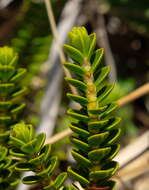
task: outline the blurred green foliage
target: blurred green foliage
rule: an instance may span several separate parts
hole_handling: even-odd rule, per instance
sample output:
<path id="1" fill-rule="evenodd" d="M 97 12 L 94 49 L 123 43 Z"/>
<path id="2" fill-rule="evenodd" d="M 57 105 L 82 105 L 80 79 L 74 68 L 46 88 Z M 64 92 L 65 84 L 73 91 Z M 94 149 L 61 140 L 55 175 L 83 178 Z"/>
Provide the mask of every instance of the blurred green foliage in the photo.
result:
<path id="1" fill-rule="evenodd" d="M 137 31 L 140 33 L 144 34 L 148 34 L 149 28 L 149 1 L 147 0 L 141 0 L 143 1 L 137 0 L 103 0 L 99 2 L 103 5 L 104 9 L 108 10 L 108 11 L 112 16 L 116 16 L 126 21 L 132 27 Z"/>

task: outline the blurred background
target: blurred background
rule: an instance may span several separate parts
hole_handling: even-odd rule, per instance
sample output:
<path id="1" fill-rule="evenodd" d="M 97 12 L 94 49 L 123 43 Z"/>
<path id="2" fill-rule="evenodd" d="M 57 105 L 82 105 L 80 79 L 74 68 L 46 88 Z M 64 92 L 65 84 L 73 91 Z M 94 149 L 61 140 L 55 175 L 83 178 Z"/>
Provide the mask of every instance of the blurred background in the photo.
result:
<path id="1" fill-rule="evenodd" d="M 49 22 L 45 5 L 43 0 L 0 0 L 0 46 L 8 45 L 13 47 L 19 55 L 19 66 L 27 68 L 28 72 L 19 85 L 28 85 L 28 92 L 25 98 L 27 105 L 21 117 L 36 127 L 38 132 L 45 131 L 48 138 L 57 133 L 67 129 L 72 119 L 66 115 L 66 110 L 72 103 L 67 99 L 66 94 L 70 89 L 64 80 L 63 73 L 60 63 L 59 57 Z M 109 78 L 110 82 L 116 82 L 113 92 L 109 97 L 109 100 L 118 100 L 149 81 L 149 1 L 147 0 L 60 0 L 51 0 L 53 12 L 55 17 L 57 26 L 59 41 L 64 44 L 67 40 L 67 34 L 73 26 L 82 25 L 86 27 L 89 33 L 96 32 L 97 36 L 97 48 L 103 47 L 105 50 L 104 64 L 110 65 L 111 71 Z M 121 169 L 116 177 L 118 181 L 118 188 L 124 190 L 149 190 L 149 159 L 146 155 L 148 147 L 147 143 L 149 140 L 149 95 L 145 95 L 131 103 L 126 105 L 119 109 L 115 114 L 123 118 L 121 124 L 123 129 L 123 133 L 121 141 L 122 149 L 126 151 L 124 156 L 128 157 Z M 59 170 L 65 170 L 68 164 L 73 161 L 70 155 L 70 149 L 71 147 L 68 136 L 53 145 L 53 154 L 58 154 L 60 161 L 60 166 Z M 128 152 L 134 150 L 134 157 L 129 158 Z M 137 149 L 140 149 L 139 153 L 135 154 Z M 133 168 L 127 171 L 127 167 Z"/>

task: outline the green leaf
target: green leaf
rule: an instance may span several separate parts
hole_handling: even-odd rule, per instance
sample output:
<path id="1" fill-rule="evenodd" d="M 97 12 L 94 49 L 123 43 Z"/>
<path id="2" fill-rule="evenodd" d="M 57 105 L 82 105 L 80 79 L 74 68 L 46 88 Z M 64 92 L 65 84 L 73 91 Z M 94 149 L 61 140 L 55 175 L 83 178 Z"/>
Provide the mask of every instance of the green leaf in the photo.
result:
<path id="1" fill-rule="evenodd" d="M 13 93 L 12 96 L 13 98 L 17 98 L 16 97 L 24 95 L 27 91 L 27 89 L 28 88 L 24 87 L 19 90 Z"/>
<path id="2" fill-rule="evenodd" d="M 90 151 L 88 154 L 89 159 L 93 162 L 97 162 L 96 163 L 98 162 L 99 164 L 100 160 L 102 160 L 105 156 L 106 158 L 106 155 L 110 153 L 111 149 L 110 147 L 104 147 L 106 148 L 101 148 Z"/>
<path id="3" fill-rule="evenodd" d="M 6 65 L 0 65 L 0 79 L 4 82 L 8 81 L 14 73 L 15 72 L 14 67 Z"/>
<path id="4" fill-rule="evenodd" d="M 88 144 L 84 142 L 79 139 L 75 138 L 72 138 L 71 140 L 76 147 L 80 150 L 82 150 L 82 151 L 87 153 L 90 149 Z"/>
<path id="5" fill-rule="evenodd" d="M 47 175 L 51 175 L 56 168 L 58 163 L 58 160 L 56 156 L 53 156 L 48 163 L 47 168 L 42 171 L 38 173 L 37 172 L 37 176 L 38 176 L 42 177 Z"/>
<path id="6" fill-rule="evenodd" d="M 79 181 L 81 185 L 85 186 L 86 188 L 88 186 L 90 182 L 84 177 L 80 175 L 71 169 L 71 167 L 67 167 L 69 168 L 67 169 L 68 173 L 75 181 Z"/>
<path id="7" fill-rule="evenodd" d="M 110 67 L 108 66 L 104 66 L 106 67 L 101 68 L 100 73 L 98 76 L 97 80 L 95 82 L 96 87 L 98 87 L 101 82 L 106 78 L 110 70 Z"/>
<path id="8" fill-rule="evenodd" d="M 0 124 L 6 124 L 10 122 L 12 118 L 10 117 L 12 116 L 0 116 Z"/>
<path id="9" fill-rule="evenodd" d="M 85 83 L 75 79 L 66 78 L 65 76 L 65 80 L 70 84 L 82 91 L 85 91 L 87 89 L 87 85 Z"/>
<path id="10" fill-rule="evenodd" d="M 93 61 L 91 70 L 92 70 L 94 73 L 101 62 L 102 56 L 103 58 L 104 49 L 101 48 L 101 49 L 96 50 L 95 55 L 94 61 Z"/>
<path id="11" fill-rule="evenodd" d="M 112 104 L 109 104 L 103 112 L 99 114 L 100 119 L 101 118 L 104 117 L 108 115 L 112 112 L 115 111 L 115 110 L 118 106 L 118 104 L 114 103 L 110 103 Z"/>
<path id="12" fill-rule="evenodd" d="M 73 125 L 70 125 L 71 130 L 76 133 L 80 136 L 85 138 L 86 137 L 87 137 L 91 134 L 86 130 L 85 130 Z"/>
<path id="13" fill-rule="evenodd" d="M 105 112 L 105 110 L 107 107 L 107 105 L 94 109 L 90 109 L 87 111 L 91 114 L 98 115 L 98 117 L 100 113 L 101 114 L 104 110 Z"/>
<path id="14" fill-rule="evenodd" d="M 17 60 L 18 58 L 16 54 L 13 50 L 13 49 L 6 46 L 2 47 L 0 49 L 0 64 L 5 65 L 12 65 L 10 66 L 16 65 Z"/>
<path id="15" fill-rule="evenodd" d="M 22 68 L 18 69 L 16 74 L 12 77 L 10 81 L 12 82 L 16 82 L 20 80 L 25 74 L 26 73 L 26 69 Z"/>
<path id="16" fill-rule="evenodd" d="M 43 164 L 41 163 L 45 160 L 44 159 L 45 154 L 43 153 L 41 154 L 40 155 L 35 157 L 35 158 L 29 160 L 28 163 L 36 165 L 41 164 Z"/>
<path id="17" fill-rule="evenodd" d="M 68 93 L 67 92 L 67 96 L 72 100 L 75 101 L 80 104 L 83 105 L 87 105 L 89 103 L 87 99 L 88 98 L 85 98 L 81 96 L 75 95 Z"/>
<path id="18" fill-rule="evenodd" d="M 26 156 L 23 152 L 16 148 L 12 148 L 11 150 L 10 148 L 10 154 L 15 157 L 22 158 L 26 158 Z"/>
<path id="19" fill-rule="evenodd" d="M 106 120 L 94 121 L 92 123 L 92 121 L 88 123 L 88 127 L 89 131 L 93 133 L 97 133 L 101 131 L 100 130 L 104 128 L 109 121 L 107 118 Z"/>
<path id="20" fill-rule="evenodd" d="M 25 153 L 29 154 L 33 154 L 34 152 L 35 147 L 37 142 L 37 139 L 34 139 L 32 140 L 21 147 L 21 151 L 23 151 Z"/>
<path id="21" fill-rule="evenodd" d="M 114 175 L 116 171 L 118 168 L 118 163 L 113 161 L 111 162 L 104 167 L 100 170 L 96 171 L 91 171 L 89 175 L 91 181 L 92 180 L 96 180 L 94 179 L 98 180 L 102 180 L 108 178 L 109 178 Z"/>
<path id="22" fill-rule="evenodd" d="M 0 110 L 7 110 L 12 106 L 12 102 L 10 101 L 0 101 Z"/>
<path id="23" fill-rule="evenodd" d="M 26 145 L 24 144 L 26 143 L 21 140 L 11 135 L 10 136 L 10 145 L 11 143 L 14 147 L 15 146 L 19 148 L 24 145 Z"/>
<path id="24" fill-rule="evenodd" d="M 106 132 L 93 135 L 88 138 L 88 142 L 90 146 L 95 148 L 99 148 L 101 143 L 103 143 L 106 139 L 107 141 L 108 135 L 109 137 L 109 132 L 106 131 Z"/>
<path id="25" fill-rule="evenodd" d="M 23 108 L 24 110 L 25 104 L 24 103 L 19 105 L 18 106 L 11 110 L 11 114 L 15 115 L 21 112 L 22 110 Z"/>
<path id="26" fill-rule="evenodd" d="M 56 189 L 59 189 L 63 184 L 67 177 L 67 173 L 65 172 L 61 172 L 63 173 L 59 174 L 54 182 L 54 185 Z"/>
<path id="27" fill-rule="evenodd" d="M 8 152 L 8 149 L 6 147 L 0 146 L 0 161 L 2 161 L 6 156 Z"/>
<path id="28" fill-rule="evenodd" d="M 92 55 L 96 45 L 96 35 L 97 34 L 93 33 L 89 35 L 90 40 L 90 44 L 88 52 L 88 59 L 90 59 Z"/>
<path id="29" fill-rule="evenodd" d="M 109 145 L 113 144 L 118 141 L 118 140 L 120 137 L 122 132 L 120 131 L 122 131 L 119 127 L 118 129 L 110 131 L 110 134 L 108 139 L 107 140 L 107 144 Z"/>
<path id="30" fill-rule="evenodd" d="M 111 160 L 116 156 L 120 149 L 120 145 L 118 144 L 115 145 L 112 145 L 111 147 L 111 151 L 110 151 L 109 155 L 106 155 L 108 156 L 104 159 Z"/>
<path id="31" fill-rule="evenodd" d="M 11 93 L 15 88 L 14 84 L 10 83 L 1 83 L 0 86 L 0 91 L 1 95 L 6 95 Z"/>
<path id="32" fill-rule="evenodd" d="M 72 152 L 71 152 L 74 159 L 80 164 L 82 164 L 80 165 L 84 167 L 87 168 L 91 167 L 91 163 L 89 159 L 85 158 L 84 156 L 73 150 Z"/>
<path id="33" fill-rule="evenodd" d="M 71 71 L 78 75 L 82 76 L 86 73 L 85 72 L 84 68 L 83 68 L 78 65 L 71 63 L 66 62 L 64 63 L 63 63 L 65 67 L 69 69 Z"/>
<path id="34" fill-rule="evenodd" d="M 67 112 L 67 114 L 81 121 L 89 121 L 89 117 L 85 115 L 81 114 L 78 112 L 76 111 L 78 110 L 69 109 Z"/>
<path id="35" fill-rule="evenodd" d="M 14 168 L 18 171 L 22 171 L 21 172 L 27 171 L 31 171 L 32 165 L 33 164 L 27 163 L 17 163 L 16 167 Z"/>
<path id="36" fill-rule="evenodd" d="M 106 126 L 106 130 L 110 131 L 116 128 L 117 128 L 117 124 L 120 123 L 121 119 L 122 118 L 116 117 L 113 118 L 112 116 L 109 120 L 109 123 L 107 127 Z"/>
<path id="37" fill-rule="evenodd" d="M 107 86 L 102 88 L 101 90 L 102 92 L 99 91 L 98 94 L 100 94 L 97 99 L 97 100 L 99 103 L 108 96 L 114 87 L 114 83 L 113 85 L 107 85 Z"/>
<path id="38" fill-rule="evenodd" d="M 24 177 L 22 181 L 24 184 L 30 185 L 35 184 L 40 182 L 41 178 L 37 176 L 26 176 L 28 177 Z"/>
<path id="39" fill-rule="evenodd" d="M 36 144 L 34 148 L 34 153 L 38 153 L 42 148 L 45 142 L 46 137 L 45 133 L 41 133 L 37 135 L 36 138 Z"/>
<path id="40" fill-rule="evenodd" d="M 49 157 L 51 150 L 51 145 L 47 144 L 42 148 L 41 153 L 44 153 L 44 161 L 46 161 Z"/>
<path id="41" fill-rule="evenodd" d="M 77 62 L 78 63 L 82 64 L 84 59 L 84 57 L 82 53 L 77 49 L 67 44 L 65 44 L 64 47 L 64 51 L 69 55 L 72 60 Z"/>

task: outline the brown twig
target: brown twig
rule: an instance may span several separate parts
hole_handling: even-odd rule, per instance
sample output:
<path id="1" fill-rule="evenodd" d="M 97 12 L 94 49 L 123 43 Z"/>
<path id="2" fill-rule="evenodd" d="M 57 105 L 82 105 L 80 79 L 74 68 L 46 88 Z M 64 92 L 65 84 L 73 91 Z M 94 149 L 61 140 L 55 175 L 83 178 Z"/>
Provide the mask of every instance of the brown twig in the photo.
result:
<path id="1" fill-rule="evenodd" d="M 118 100 L 117 102 L 119 106 L 120 107 L 121 107 L 129 103 L 142 96 L 148 93 L 149 93 L 149 83 L 146 84 L 135 90 L 129 94 Z M 52 144 L 72 134 L 72 131 L 69 129 L 65 130 L 64 131 L 57 134 L 50 138 L 46 141 L 46 144 Z"/>
<path id="2" fill-rule="evenodd" d="M 125 96 L 117 101 L 117 103 L 120 105 L 118 106 L 122 106 L 129 103 L 142 96 L 148 93 L 149 93 L 149 82 L 143 85 L 139 88 L 135 90 L 126 96 Z"/>
<path id="3" fill-rule="evenodd" d="M 62 45 L 60 42 L 59 38 L 57 37 L 59 36 L 57 30 L 56 24 L 53 12 L 51 4 L 51 0 L 44 0 L 46 7 L 49 20 L 52 32 L 56 42 L 57 46 L 60 59 L 61 63 L 63 64 L 66 60 L 63 50 Z M 70 73 L 69 70 L 64 67 L 63 67 L 65 75 L 67 76 L 65 77 L 72 78 Z M 69 85 L 71 90 L 74 94 L 78 94 L 78 93 L 75 87 L 74 87 L 70 85 Z"/>

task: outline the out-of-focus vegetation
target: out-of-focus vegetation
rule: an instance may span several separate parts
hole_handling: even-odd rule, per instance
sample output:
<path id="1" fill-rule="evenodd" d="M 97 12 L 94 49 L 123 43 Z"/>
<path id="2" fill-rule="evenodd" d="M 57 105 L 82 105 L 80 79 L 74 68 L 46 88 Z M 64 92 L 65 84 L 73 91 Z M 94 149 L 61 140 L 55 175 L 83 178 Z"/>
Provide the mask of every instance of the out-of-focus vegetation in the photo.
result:
<path id="1" fill-rule="evenodd" d="M 33 124 L 36 128 L 41 121 L 40 113 L 41 103 L 44 96 L 46 87 L 48 84 L 48 70 L 44 69 L 46 68 L 44 63 L 48 60 L 50 66 L 49 53 L 53 38 L 49 24 L 48 18 L 43 0 L 13 0 L 10 5 L 0 11 L 0 45 L 11 45 L 19 54 L 19 63 L 22 67 L 27 68 L 28 72 L 19 85 L 24 85 L 28 86 L 28 93 L 25 98 L 27 105 L 23 113 L 20 117 Z M 109 42 L 115 62 L 118 77 L 112 94 L 109 97 L 109 101 L 118 99 L 126 95 L 149 80 L 149 56 L 148 52 L 149 46 L 149 1 L 145 0 L 140 1 L 126 0 L 97 0 L 99 4 L 99 7 L 97 7 L 104 17 L 107 35 L 108 33 Z M 121 143 L 126 145 L 149 128 L 149 119 L 148 115 L 149 109 L 149 97 L 145 96 L 128 105 L 127 105 L 114 113 L 122 118 L 123 136 Z M 67 109 L 69 101 L 64 94 L 69 91 L 67 84 L 63 81 L 63 94 L 54 130 L 54 134 L 67 129 L 72 119 L 65 113 Z M 54 145 L 52 149 L 53 154 L 57 154 L 62 161 L 67 165 L 67 160 L 68 150 L 70 146 L 69 138 L 65 138 Z M 81 10 L 75 24 L 80 21 L 80 22 L 87 27 L 89 34 L 98 28 L 93 28 L 92 23 L 88 19 L 84 13 L 84 7 L 88 5 L 89 0 L 82 0 L 82 4 L 80 4 Z M 52 5 L 57 24 L 60 22 L 62 10 L 70 0 L 52 0 Z M 63 171 L 64 168 L 60 163 L 60 167 Z M 100 48 L 100 43 L 96 46 Z"/>

